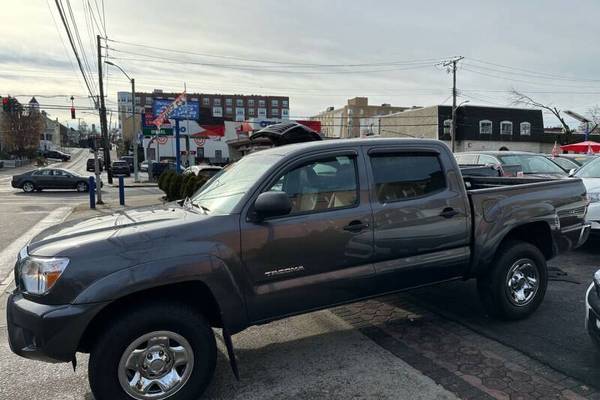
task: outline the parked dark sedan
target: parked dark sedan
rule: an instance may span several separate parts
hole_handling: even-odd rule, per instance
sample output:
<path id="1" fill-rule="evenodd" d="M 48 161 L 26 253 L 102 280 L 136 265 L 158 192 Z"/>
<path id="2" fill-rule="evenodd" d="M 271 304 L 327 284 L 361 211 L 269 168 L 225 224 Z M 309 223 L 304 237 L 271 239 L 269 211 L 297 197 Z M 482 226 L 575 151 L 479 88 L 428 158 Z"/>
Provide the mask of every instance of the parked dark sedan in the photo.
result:
<path id="1" fill-rule="evenodd" d="M 51 168 L 44 168 L 13 176 L 11 184 L 13 188 L 19 188 L 28 193 L 35 191 L 40 191 L 44 189 L 74 189 L 80 192 L 84 192 L 88 191 L 88 178 L 67 170 Z"/>
<path id="2" fill-rule="evenodd" d="M 470 155 L 479 155 L 479 162 L 482 163 L 482 158 L 486 158 L 485 164 L 498 164 L 502 166 L 507 165 L 520 165 L 523 175 L 533 178 L 547 178 L 556 179 L 565 178 L 569 175 L 563 169 L 549 159 L 544 155 L 533 153 L 514 151 L 480 151 L 476 152 L 472 152 L 458 153 L 463 157 Z M 464 162 L 459 161 L 459 165 Z"/>
<path id="3" fill-rule="evenodd" d="M 111 167 L 112 175 L 118 176 L 119 175 L 123 175 L 129 177 L 131 173 L 130 171 L 130 167 L 127 161 L 113 161 Z"/>
<path id="4" fill-rule="evenodd" d="M 133 172 L 134 170 L 134 157 L 132 156 L 122 156 L 120 159 L 120 161 L 126 161 L 129 166 L 130 171 Z"/>
<path id="5" fill-rule="evenodd" d="M 589 334 L 594 342 L 600 350 L 600 269 L 594 275 L 593 282 L 588 289 L 586 293 L 586 326 Z"/>
<path id="6" fill-rule="evenodd" d="M 54 150 L 49 150 L 51 151 L 47 151 L 43 152 L 43 156 L 46 158 L 51 159 L 57 159 L 63 161 L 68 161 L 71 159 L 71 155 L 63 152 Z"/>

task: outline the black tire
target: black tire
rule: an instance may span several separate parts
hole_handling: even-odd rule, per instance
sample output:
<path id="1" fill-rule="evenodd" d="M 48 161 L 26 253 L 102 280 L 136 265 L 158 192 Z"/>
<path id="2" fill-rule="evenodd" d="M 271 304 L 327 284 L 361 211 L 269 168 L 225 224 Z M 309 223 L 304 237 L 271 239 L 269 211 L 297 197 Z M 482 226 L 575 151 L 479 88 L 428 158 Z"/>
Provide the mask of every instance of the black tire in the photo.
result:
<path id="1" fill-rule="evenodd" d="M 77 192 L 81 192 L 81 193 L 89 191 L 88 190 L 88 184 L 87 182 L 79 181 L 81 182 L 77 182 L 76 187 Z"/>
<path id="2" fill-rule="evenodd" d="M 546 291 L 548 278 L 546 261 L 544 256 L 539 249 L 530 243 L 512 240 L 502 244 L 498 251 L 491 269 L 487 274 L 479 278 L 477 283 L 479 295 L 486 311 L 490 316 L 506 320 L 516 320 L 526 318 L 536 310 L 543 300 Z M 515 278 L 515 287 L 522 288 L 522 282 L 527 282 L 528 286 L 536 287 L 536 289 L 524 290 L 520 293 L 532 293 L 531 298 L 516 298 L 509 286 L 509 274 Z M 532 285 L 527 278 L 518 279 L 511 271 L 524 267 L 531 274 L 537 274 L 537 285 Z"/>
<path id="3" fill-rule="evenodd" d="M 156 303 L 143 306 L 138 309 L 127 309 L 121 316 L 111 320 L 107 330 L 98 339 L 93 347 L 90 355 L 88 373 L 90 385 L 96 400 L 132 400 L 131 396 L 126 393 L 119 382 L 118 369 L 121 358 L 126 349 L 138 338 L 151 332 L 160 331 L 169 331 L 180 335 L 189 342 L 194 356 L 193 367 L 188 380 L 179 390 L 168 398 L 172 400 L 198 399 L 209 384 L 215 369 L 216 357 L 216 343 L 212 329 L 204 317 L 196 311 L 185 304 L 173 303 Z"/>
<path id="4" fill-rule="evenodd" d="M 27 193 L 32 193 L 36 188 L 33 182 L 29 181 L 24 181 L 22 187 L 23 191 Z"/>

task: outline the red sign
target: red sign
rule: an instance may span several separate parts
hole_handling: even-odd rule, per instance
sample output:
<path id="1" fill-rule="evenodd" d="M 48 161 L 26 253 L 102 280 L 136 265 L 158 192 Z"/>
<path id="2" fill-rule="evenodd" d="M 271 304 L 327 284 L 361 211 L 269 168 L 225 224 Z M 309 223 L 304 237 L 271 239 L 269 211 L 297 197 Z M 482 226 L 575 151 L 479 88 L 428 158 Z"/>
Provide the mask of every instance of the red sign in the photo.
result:
<path id="1" fill-rule="evenodd" d="M 317 132 L 321 132 L 321 123 L 320 121 L 306 120 L 297 120 L 296 122 L 305 126 Z"/>
<path id="2" fill-rule="evenodd" d="M 206 141 L 206 138 L 194 137 L 194 141 L 198 148 L 199 147 L 203 147 Z"/>
<path id="3" fill-rule="evenodd" d="M 166 144 L 168 140 L 168 137 L 164 136 L 158 136 L 157 138 L 157 142 L 160 144 Z"/>

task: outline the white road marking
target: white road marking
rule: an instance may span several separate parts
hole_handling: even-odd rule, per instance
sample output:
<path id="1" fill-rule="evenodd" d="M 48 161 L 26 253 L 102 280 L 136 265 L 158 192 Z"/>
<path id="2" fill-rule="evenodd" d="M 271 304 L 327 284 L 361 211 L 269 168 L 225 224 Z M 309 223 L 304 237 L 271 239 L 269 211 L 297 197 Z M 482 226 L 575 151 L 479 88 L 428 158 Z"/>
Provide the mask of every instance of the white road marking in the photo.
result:
<path id="1" fill-rule="evenodd" d="M 19 252 L 31 239 L 45 229 L 64 221 L 72 211 L 72 208 L 68 207 L 62 207 L 53 211 L 29 230 L 4 248 L 0 253 L 0 277 L 5 277 L 0 285 L 0 292 L 12 282 L 13 277 L 11 272 Z"/>

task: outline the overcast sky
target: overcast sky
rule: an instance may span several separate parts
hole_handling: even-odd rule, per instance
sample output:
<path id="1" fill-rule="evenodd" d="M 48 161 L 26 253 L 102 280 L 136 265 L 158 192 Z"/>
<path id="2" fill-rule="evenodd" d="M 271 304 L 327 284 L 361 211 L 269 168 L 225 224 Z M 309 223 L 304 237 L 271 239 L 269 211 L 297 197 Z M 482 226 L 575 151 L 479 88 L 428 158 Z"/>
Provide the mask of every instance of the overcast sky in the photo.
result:
<path id="1" fill-rule="evenodd" d="M 135 79 L 138 90 L 181 91 L 185 82 L 189 92 L 290 95 L 290 116 L 298 118 L 313 115 L 329 106 L 340 107 L 352 96 L 368 96 L 371 104 L 389 103 L 399 106 L 451 104 L 451 77 L 438 62 L 454 56 L 464 56 L 457 74 L 461 100 L 480 105 L 511 105 L 509 91 L 514 88 L 528 93 L 541 101 L 582 113 L 600 102 L 599 1 L 381 1 L 353 1 L 301 0 L 225 1 L 104 0 L 105 21 L 109 56 Z M 62 121 L 68 119 L 68 112 L 51 109 L 70 105 L 69 96 L 75 96 L 79 116 L 95 124 L 99 118 L 91 111 L 84 115 L 84 107 L 91 107 L 87 91 L 68 41 L 54 0 L 31 0 L 3 4 L 0 43 L 0 95 L 35 95 L 48 112 Z M 89 66 L 93 93 L 98 92 L 95 36 L 102 28 L 102 0 L 71 0 L 71 7 Z M 116 109 L 116 91 L 129 91 L 129 84 L 117 69 L 110 67 L 106 89 L 108 109 Z M 95 10 L 96 24 L 83 7 L 89 5 Z M 551 115 L 544 114 L 546 126 L 557 125 Z M 174 51 L 153 49 L 139 45 L 153 46 Z M 68 14 L 67 0 L 61 0 Z"/>

